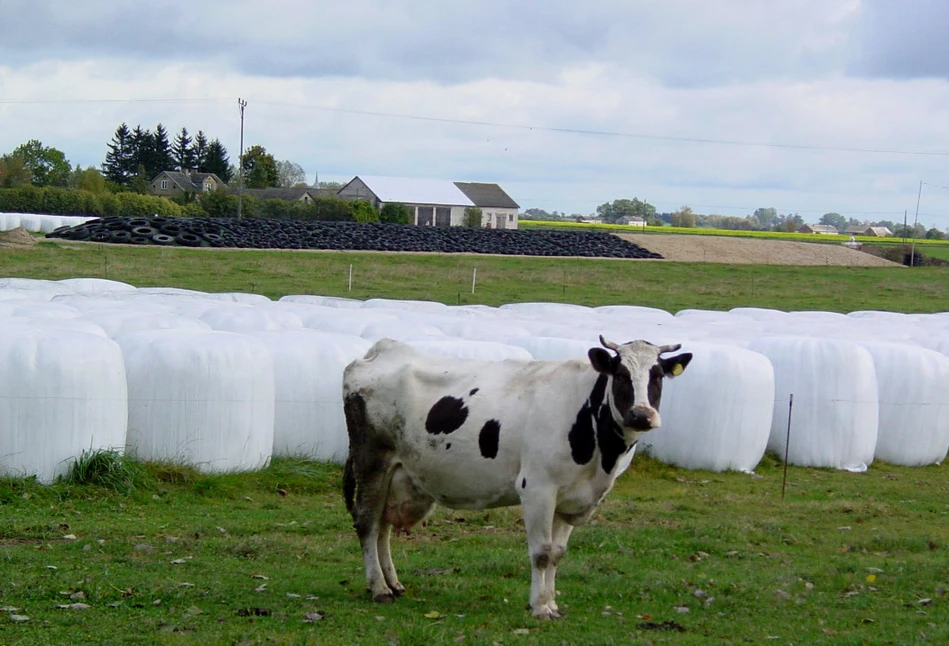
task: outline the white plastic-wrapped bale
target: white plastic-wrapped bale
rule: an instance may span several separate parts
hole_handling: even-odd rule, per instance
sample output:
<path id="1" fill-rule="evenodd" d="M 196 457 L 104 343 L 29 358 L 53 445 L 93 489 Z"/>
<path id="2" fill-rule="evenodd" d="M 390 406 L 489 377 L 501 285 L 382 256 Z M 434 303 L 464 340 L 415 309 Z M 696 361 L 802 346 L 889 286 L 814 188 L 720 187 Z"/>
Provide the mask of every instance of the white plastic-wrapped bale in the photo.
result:
<path id="1" fill-rule="evenodd" d="M 918 466 L 941 463 L 949 451 L 949 358 L 933 350 L 905 344 L 878 342 L 860 342 L 873 356 L 879 392 L 879 429 L 874 458 L 893 464 L 907 466 Z"/>
<path id="2" fill-rule="evenodd" d="M 46 301 L 20 300 L 4 300 L 0 297 L 0 316 L 11 316 L 45 318 L 75 318 L 81 315 L 79 310 L 68 305 Z"/>
<path id="3" fill-rule="evenodd" d="M 501 320 L 482 320 L 463 317 L 446 317 L 429 318 L 432 325 L 442 330 L 446 335 L 476 341 L 492 341 L 500 338 L 515 337 L 528 337 L 532 334 L 523 326 Z"/>
<path id="4" fill-rule="evenodd" d="M 342 372 L 350 362 L 365 355 L 373 343 L 358 337 L 301 329 L 282 332 L 266 332 L 248 333 L 264 343 L 271 353 L 274 361 L 276 396 L 273 443 L 273 454 L 279 456 L 299 456 L 342 463 L 348 453 L 348 438 L 342 402 Z"/>
<path id="5" fill-rule="evenodd" d="M 208 324 L 200 320 L 169 313 L 155 313 L 133 309 L 125 310 L 99 310 L 85 314 L 83 318 L 94 322 L 102 328 L 111 339 L 136 331 L 170 329 L 208 331 L 212 329 Z"/>
<path id="6" fill-rule="evenodd" d="M 394 310 L 402 310 L 423 313 L 445 313 L 449 307 L 443 303 L 435 301 L 411 300 L 376 298 L 366 300 L 362 303 L 361 307 L 365 309 L 374 309 L 376 308 Z"/>
<path id="7" fill-rule="evenodd" d="M 273 360 L 266 344 L 248 335 L 220 331 L 150 330 L 130 333 L 117 338 L 125 358 L 129 397 L 128 452 L 141 459 L 189 464 L 204 472 L 247 471 L 267 466 L 272 453 L 274 426 L 275 389 Z"/>
<path id="8" fill-rule="evenodd" d="M 589 350 L 593 347 L 599 347 L 599 342 L 593 343 L 577 339 L 573 339 L 534 336 L 530 337 L 514 337 L 506 339 L 507 343 L 523 348 L 536 360 L 558 360 L 581 359 L 588 356 Z"/>
<path id="9" fill-rule="evenodd" d="M 17 213 L 8 213 L 4 212 L 0 214 L 0 231 L 6 231 L 14 229 L 20 226 L 20 222 L 21 214 Z"/>
<path id="10" fill-rule="evenodd" d="M 276 309 L 272 307 L 248 305 L 240 303 L 229 303 L 227 304 L 218 304 L 204 311 L 199 318 L 213 328 L 219 330 L 240 332 L 247 331 L 277 331 L 302 328 L 303 324 L 299 316 L 289 311 Z"/>
<path id="11" fill-rule="evenodd" d="M 756 352 L 733 346 L 694 341 L 683 344 L 682 351 L 693 352 L 693 361 L 682 375 L 665 383 L 660 408 L 662 422 L 661 427 L 641 437 L 644 449 L 661 461 L 687 469 L 753 471 L 765 453 L 771 431 L 775 389 L 773 368 L 767 357 Z"/>
<path id="12" fill-rule="evenodd" d="M 878 435 L 878 391 L 873 359 L 867 350 L 852 341 L 811 337 L 761 337 L 749 341 L 748 348 L 768 356 L 774 368 L 775 382 L 774 411 L 768 449 L 783 459 L 787 446 L 789 463 L 801 466 L 828 467 L 862 472 L 872 463 Z M 787 440 L 789 407 L 791 415 L 789 448 Z M 788 404 L 792 394 L 794 404 Z"/>
<path id="13" fill-rule="evenodd" d="M 120 348 L 106 337 L 53 326 L 39 325 L 27 319 L 0 319 L 0 473 L 17 476 L 35 475 L 39 481 L 47 483 L 66 473 L 72 462 L 85 451 L 108 450 L 124 450 L 126 435 L 127 396 L 125 370 Z"/>
<path id="14" fill-rule="evenodd" d="M 135 287 L 126 283 L 114 280 L 86 277 L 88 278 L 78 278 L 64 279 L 57 281 L 59 284 L 64 285 L 77 294 L 96 294 L 122 292 L 133 292 L 137 291 Z"/>
<path id="15" fill-rule="evenodd" d="M 8 277 L 6 278 L 0 278 L 0 291 L 9 290 L 20 290 L 29 294 L 31 298 L 50 300 L 57 295 L 74 293 L 72 289 L 56 281 L 41 279 L 35 279 L 15 277 Z"/>
<path id="16" fill-rule="evenodd" d="M 291 310 L 301 319 L 304 327 L 326 332 L 356 335 L 361 335 L 365 328 L 372 323 L 383 321 L 399 321 L 395 314 L 382 310 L 366 310 L 354 308 L 339 308 L 331 306 L 298 304 L 290 303 Z"/>
<path id="17" fill-rule="evenodd" d="M 435 337 L 445 337 L 444 332 L 438 328 L 411 317 L 406 317 L 399 320 L 381 321 L 368 324 L 363 329 L 360 336 L 373 341 L 388 338 L 405 341 Z"/>
<path id="18" fill-rule="evenodd" d="M 431 354 L 467 359 L 474 359 L 488 361 L 517 360 L 522 361 L 529 361 L 533 359 L 532 355 L 524 348 L 503 343 L 453 338 L 437 338 L 433 339 L 410 340 L 406 342 L 417 350 Z"/>

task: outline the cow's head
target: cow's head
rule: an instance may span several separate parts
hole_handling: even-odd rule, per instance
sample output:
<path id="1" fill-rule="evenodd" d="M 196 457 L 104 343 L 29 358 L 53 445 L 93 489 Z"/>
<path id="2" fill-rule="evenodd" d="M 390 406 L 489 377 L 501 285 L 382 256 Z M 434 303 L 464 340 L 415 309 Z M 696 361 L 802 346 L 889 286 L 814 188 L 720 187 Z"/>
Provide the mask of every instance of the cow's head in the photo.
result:
<path id="1" fill-rule="evenodd" d="M 587 354 L 595 370 L 611 378 L 607 396 L 613 417 L 619 426 L 641 432 L 660 427 L 661 421 L 658 410 L 661 396 L 663 378 L 679 376 L 692 359 L 692 353 L 684 353 L 670 357 L 661 357 L 664 353 L 677 351 L 680 344 L 659 346 L 640 340 L 619 345 L 600 337 L 600 343 L 614 354 L 600 348 L 591 348 Z"/>

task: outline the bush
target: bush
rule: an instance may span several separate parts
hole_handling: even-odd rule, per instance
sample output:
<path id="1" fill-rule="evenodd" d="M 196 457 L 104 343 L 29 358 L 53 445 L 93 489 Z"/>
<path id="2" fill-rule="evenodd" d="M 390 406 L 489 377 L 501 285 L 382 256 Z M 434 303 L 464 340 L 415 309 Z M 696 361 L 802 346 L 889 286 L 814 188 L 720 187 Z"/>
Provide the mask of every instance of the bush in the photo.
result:
<path id="1" fill-rule="evenodd" d="M 128 216 L 141 216 L 150 215 L 177 216 L 181 214 L 181 206 L 163 198 L 127 192 L 98 194 L 83 190 L 48 187 L 41 188 L 29 186 L 13 189 L 0 189 L 0 212 L 33 213 L 59 215 L 78 215 L 99 217 L 119 215 Z"/>
<path id="2" fill-rule="evenodd" d="M 472 228 L 482 228 L 482 209 L 478 207 L 466 207 L 464 211 L 463 225 Z"/>
<path id="3" fill-rule="evenodd" d="M 411 224 L 411 209 L 400 203 L 386 203 L 379 212 L 379 221 L 382 222 L 400 224 Z"/>
<path id="4" fill-rule="evenodd" d="M 369 202 L 362 200 L 353 200 L 350 204 L 352 215 L 352 219 L 357 222 L 379 222 L 379 215 L 375 208 Z"/>
<path id="5" fill-rule="evenodd" d="M 68 483 L 76 485 L 96 485 L 128 495 L 136 488 L 141 488 L 145 481 L 145 469 L 140 462 L 124 456 L 113 450 L 98 450 L 94 451 L 83 451 L 70 467 L 68 472 L 64 479 Z"/>

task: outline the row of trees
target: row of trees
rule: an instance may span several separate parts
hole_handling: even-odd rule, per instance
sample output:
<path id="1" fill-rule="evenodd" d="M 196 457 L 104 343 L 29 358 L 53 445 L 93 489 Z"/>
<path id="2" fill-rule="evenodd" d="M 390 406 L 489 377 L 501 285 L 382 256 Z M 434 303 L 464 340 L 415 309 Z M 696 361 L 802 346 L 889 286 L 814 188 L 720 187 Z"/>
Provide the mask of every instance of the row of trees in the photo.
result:
<path id="1" fill-rule="evenodd" d="M 159 173 L 166 170 L 195 170 L 206 173 L 214 173 L 226 183 L 230 181 L 232 172 L 227 150 L 217 138 L 210 140 L 200 129 L 193 138 L 184 126 L 171 143 L 167 131 L 160 122 L 153 131 L 137 125 L 132 130 L 123 122 L 116 130 L 112 139 L 108 144 L 102 171 L 107 180 L 119 186 L 132 189 L 141 189 L 142 184 L 146 185 Z"/>

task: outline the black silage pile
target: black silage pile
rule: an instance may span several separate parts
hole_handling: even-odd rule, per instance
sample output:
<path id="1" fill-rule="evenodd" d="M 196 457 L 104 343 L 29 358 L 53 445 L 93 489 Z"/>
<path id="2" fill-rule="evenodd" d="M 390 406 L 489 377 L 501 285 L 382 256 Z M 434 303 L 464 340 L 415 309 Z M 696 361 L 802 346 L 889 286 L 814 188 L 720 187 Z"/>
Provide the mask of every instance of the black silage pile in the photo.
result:
<path id="1" fill-rule="evenodd" d="M 155 216 L 138 218 L 116 217 L 101 218 L 71 227 L 60 227 L 46 236 L 68 240 L 144 245 L 270 249 L 302 249 L 501 254 L 505 255 L 606 257 L 636 259 L 662 257 L 605 232 L 477 229 L 464 227 L 442 228 L 395 224 L 315 221 L 249 218 L 168 218 Z"/>

